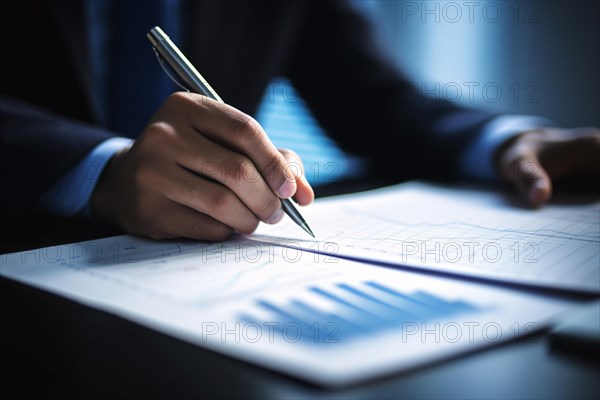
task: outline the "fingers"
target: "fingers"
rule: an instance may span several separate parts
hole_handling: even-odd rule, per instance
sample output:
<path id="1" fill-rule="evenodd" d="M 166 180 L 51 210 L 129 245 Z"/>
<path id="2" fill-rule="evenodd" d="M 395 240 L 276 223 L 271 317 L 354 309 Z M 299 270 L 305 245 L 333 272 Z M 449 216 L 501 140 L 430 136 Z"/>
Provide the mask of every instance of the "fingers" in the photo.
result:
<path id="1" fill-rule="evenodd" d="M 267 184 L 280 198 L 290 198 L 296 191 L 296 182 L 293 175 L 286 167 L 286 160 L 273 145 L 262 128 L 254 119 L 240 111 L 228 105 L 211 100 L 203 96 L 187 93 L 183 93 L 170 96 L 180 112 L 186 113 L 186 117 L 194 128 L 212 141 L 249 158 L 256 167 Z"/>
<path id="2" fill-rule="evenodd" d="M 283 216 L 280 199 L 275 195 L 253 163 L 250 159 L 216 144 L 194 131 L 186 135 L 187 146 L 178 153 L 178 161 L 180 165 L 189 170 L 220 183 L 232 191 L 240 199 L 242 203 L 250 209 L 258 219 L 268 223 L 277 223 Z"/>
<path id="3" fill-rule="evenodd" d="M 288 164 L 287 168 L 292 172 L 297 184 L 297 189 L 293 199 L 300 205 L 305 206 L 311 204 L 314 199 L 314 191 L 306 179 L 303 164 L 299 156 L 291 150 L 287 149 L 279 149 L 279 150 L 286 160 Z"/>
<path id="4" fill-rule="evenodd" d="M 538 206 L 549 200 L 552 194 L 552 183 L 547 173 L 542 167 L 538 155 L 540 148 L 541 138 L 544 136 L 542 132 L 532 132 L 516 138 L 510 143 L 501 155 L 499 159 L 503 178 L 514 184 L 521 196 L 527 200 L 532 206 Z"/>
<path id="5" fill-rule="evenodd" d="M 542 167 L 538 159 L 532 154 L 527 154 L 514 160 L 513 164 L 509 168 L 512 172 L 512 180 L 516 186 L 520 194 L 533 206 L 538 206 L 549 201 L 552 194 L 552 183 L 550 178 L 546 172 Z"/>
<path id="6" fill-rule="evenodd" d="M 548 201 L 552 194 L 553 189 L 552 180 L 569 176 L 573 174 L 600 173 L 600 131 L 595 128 L 561 129 L 555 128 L 544 128 L 523 133 L 508 144 L 501 153 L 499 159 L 503 177 L 514 184 L 518 190 L 532 205 L 537 206 Z"/>
<path id="7" fill-rule="evenodd" d="M 220 241 L 228 239 L 235 232 L 232 228 L 218 221 L 211 217 L 179 204 L 172 202 L 168 208 L 162 215 L 162 224 L 164 232 L 162 236 L 171 238 L 184 237 L 197 240 Z"/>
<path id="8" fill-rule="evenodd" d="M 180 93 L 170 96 L 153 117 L 133 145 L 108 164 L 103 175 L 109 177 L 94 192 L 92 204 L 103 204 L 94 208 L 94 215 L 99 215 L 97 208 L 106 208 L 106 218 L 129 232 L 157 239 L 169 237 L 187 237 L 202 240 L 223 240 L 236 231 L 250 233 L 255 230 L 260 220 L 271 223 L 278 222 L 284 215 L 279 197 L 287 198 L 295 194 L 299 204 L 309 204 L 315 196 L 304 178 L 301 161 L 294 152 L 285 152 L 285 157 L 272 144 L 256 121 L 236 109 L 197 95 Z"/>
<path id="9" fill-rule="evenodd" d="M 164 179 L 161 183 L 166 198 L 174 202 L 211 217 L 216 220 L 243 233 L 252 233 L 258 225 L 258 219 L 238 197 L 230 190 L 219 183 L 210 181 L 197 176 L 189 171 L 182 169 L 169 175 L 169 179 Z"/>
<path id="10" fill-rule="evenodd" d="M 596 128 L 579 128 L 575 129 L 548 129 L 545 141 L 540 150 L 540 160 L 552 179 L 561 178 L 570 174 L 581 172 L 588 173 L 600 173 L 600 131 Z"/>
<path id="11" fill-rule="evenodd" d="M 114 214 L 117 224 L 128 232 L 157 239 L 169 237 L 188 237 L 209 240 L 219 240 L 235 229 L 241 232 L 250 233 L 255 230 L 258 224 L 258 219 L 229 189 L 218 183 L 210 181 L 182 168 L 177 163 L 169 163 L 161 159 L 158 163 L 137 161 L 131 162 L 123 162 L 124 168 L 133 167 L 133 171 L 118 174 L 131 178 L 124 179 L 120 178 L 113 180 L 118 184 L 113 193 Z M 171 219 L 175 204 L 188 210 L 189 220 Z M 189 232 L 195 232 L 192 237 Z"/>

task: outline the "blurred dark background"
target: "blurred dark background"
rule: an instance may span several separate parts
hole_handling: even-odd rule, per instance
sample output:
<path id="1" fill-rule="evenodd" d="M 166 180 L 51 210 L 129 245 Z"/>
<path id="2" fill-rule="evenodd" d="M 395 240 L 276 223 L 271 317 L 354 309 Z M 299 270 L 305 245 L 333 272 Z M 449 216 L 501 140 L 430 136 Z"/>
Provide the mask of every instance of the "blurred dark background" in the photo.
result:
<path id="1" fill-rule="evenodd" d="M 357 2 L 375 22 L 382 43 L 390 49 L 398 63 L 408 74 L 411 80 L 419 83 L 426 82 L 430 91 L 438 82 L 442 89 L 447 83 L 455 83 L 463 89 L 462 104 L 497 110 L 546 116 L 565 126 L 588 125 L 599 126 L 600 119 L 600 1 L 543 0 L 537 1 L 429 1 L 425 2 L 376 0 Z M 470 101 L 464 82 L 475 82 L 480 87 L 474 87 L 474 102 Z M 442 96 L 451 101 L 456 95 L 449 86 L 446 94 L 441 90 Z M 502 95 L 496 96 L 494 86 L 502 89 Z M 487 95 L 482 90 L 486 83 L 490 85 Z"/>

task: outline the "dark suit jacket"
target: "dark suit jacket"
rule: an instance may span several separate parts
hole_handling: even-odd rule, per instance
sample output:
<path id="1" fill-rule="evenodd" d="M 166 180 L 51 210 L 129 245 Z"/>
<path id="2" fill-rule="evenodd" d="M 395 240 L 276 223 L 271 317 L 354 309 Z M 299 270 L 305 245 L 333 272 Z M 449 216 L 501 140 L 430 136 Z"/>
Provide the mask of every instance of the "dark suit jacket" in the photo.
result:
<path id="1" fill-rule="evenodd" d="M 194 64 L 201 65 L 203 75 L 230 104 L 251 115 L 255 112 L 267 83 L 275 76 L 283 75 L 290 79 L 328 133 L 347 151 L 367 157 L 371 162 L 373 173 L 403 179 L 418 177 L 451 178 L 459 174 L 458 160 L 462 151 L 474 138 L 482 124 L 494 116 L 485 112 L 458 108 L 446 102 L 426 100 L 417 95 L 377 46 L 367 23 L 344 2 L 291 0 L 287 1 L 228 1 L 188 2 L 185 14 L 188 18 L 188 55 Z M 98 116 L 89 88 L 93 85 L 86 48 L 86 29 L 84 4 L 78 1 L 18 0 L 3 5 L 1 78 L 0 129 L 2 137 L 1 192 L 3 217 L 32 209 L 34 201 L 57 179 L 96 145 L 113 134 L 97 124 Z M 199 54 L 211 55 L 200 60 Z"/>

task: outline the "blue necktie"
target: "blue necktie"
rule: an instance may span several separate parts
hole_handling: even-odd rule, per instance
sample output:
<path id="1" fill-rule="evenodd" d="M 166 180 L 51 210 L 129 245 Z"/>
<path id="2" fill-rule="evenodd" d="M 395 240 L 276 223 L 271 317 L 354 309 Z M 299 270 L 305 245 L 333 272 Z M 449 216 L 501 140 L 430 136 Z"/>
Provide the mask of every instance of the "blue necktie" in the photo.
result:
<path id="1" fill-rule="evenodd" d="M 146 37 L 147 32 L 156 25 L 160 26 L 175 42 L 178 38 L 179 0 L 154 0 L 144 1 L 122 0 L 113 2 L 111 6 L 111 23 L 108 28 L 111 45 L 107 55 L 110 63 L 108 85 L 108 127 L 119 134 L 133 138 L 137 137 L 145 125 L 161 104 L 175 89 L 174 85 L 162 70 Z"/>

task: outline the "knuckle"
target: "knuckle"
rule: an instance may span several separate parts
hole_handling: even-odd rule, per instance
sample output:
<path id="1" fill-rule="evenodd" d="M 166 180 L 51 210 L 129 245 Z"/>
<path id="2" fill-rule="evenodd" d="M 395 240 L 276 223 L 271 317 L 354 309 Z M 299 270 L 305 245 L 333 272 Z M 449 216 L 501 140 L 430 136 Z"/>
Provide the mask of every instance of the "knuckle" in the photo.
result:
<path id="1" fill-rule="evenodd" d="M 279 150 L 284 156 L 288 161 L 295 162 L 299 162 L 300 160 L 300 158 L 298 154 L 294 151 L 286 148 L 287 149 L 279 149 Z"/>
<path id="2" fill-rule="evenodd" d="M 270 195 L 267 200 L 263 202 L 262 206 L 259 211 L 258 215 L 260 216 L 261 220 L 266 221 L 271 218 L 280 206 L 280 200 L 274 195 Z"/>
<path id="3" fill-rule="evenodd" d="M 271 181 L 275 179 L 280 176 L 285 176 L 285 166 L 278 157 L 275 155 L 269 159 L 263 166 L 267 179 Z"/>
<path id="4" fill-rule="evenodd" d="M 202 208 L 201 206 L 205 200 L 207 196 L 197 187 L 193 185 L 191 185 L 184 188 L 185 193 L 185 197 L 189 203 L 190 206 L 195 209 L 198 210 Z M 210 205 L 207 206 L 210 207 Z"/>
<path id="5" fill-rule="evenodd" d="M 304 175 L 304 168 L 301 161 L 297 160 L 290 160 L 285 166 L 286 170 L 293 175 L 299 177 Z"/>
<path id="6" fill-rule="evenodd" d="M 234 195 L 230 192 L 226 190 L 216 190 L 211 193 L 208 199 L 208 209 L 213 210 L 218 215 L 222 215 L 230 212 L 235 205 L 235 200 Z"/>
<path id="7" fill-rule="evenodd" d="M 253 183 L 257 181 L 258 177 L 258 173 L 254 165 L 251 160 L 241 155 L 237 162 L 238 178 L 243 181 Z"/>
<path id="8" fill-rule="evenodd" d="M 256 171 L 251 160 L 242 155 L 234 155 L 224 162 L 222 168 L 222 172 L 223 178 L 231 184 L 232 183 L 236 184 L 247 181 L 256 180 Z"/>
<path id="9" fill-rule="evenodd" d="M 144 130 L 140 139 L 141 144 L 145 149 L 153 151 L 163 148 L 165 146 L 172 145 L 176 135 L 176 130 L 171 124 L 165 121 L 152 121 Z"/>
<path id="10" fill-rule="evenodd" d="M 191 159 L 196 160 L 202 160 L 202 165 L 204 166 L 203 171 L 207 167 L 212 164 L 211 160 L 210 155 L 207 157 L 205 149 L 201 147 L 197 146 L 191 146 L 190 153 Z"/>
<path id="11" fill-rule="evenodd" d="M 252 117 L 248 115 L 244 114 L 238 118 L 234 130 L 236 135 L 239 136 L 245 145 L 252 145 L 264 140 L 264 133 L 259 123 Z"/>
<path id="12" fill-rule="evenodd" d="M 520 160 L 517 165 L 514 172 L 515 174 L 515 180 L 525 184 L 534 182 L 540 179 L 541 167 L 536 162 L 529 160 Z"/>
<path id="13" fill-rule="evenodd" d="M 165 107 L 172 111 L 184 112 L 184 115 L 190 116 L 189 112 L 198 113 L 204 113 L 210 106 L 211 100 L 204 96 L 187 92 L 179 91 L 170 95 L 164 103 Z"/>
<path id="14" fill-rule="evenodd" d="M 293 171 L 286 162 L 281 162 L 276 156 L 265 167 L 264 173 L 265 177 L 269 184 L 272 188 L 276 189 L 282 186 L 285 182 L 289 182 L 294 183 L 295 179 Z"/>
<path id="15" fill-rule="evenodd" d="M 173 93 L 167 98 L 166 102 L 170 105 L 179 105 L 182 103 L 189 103 L 191 100 L 189 93 L 181 91 L 178 91 Z"/>

